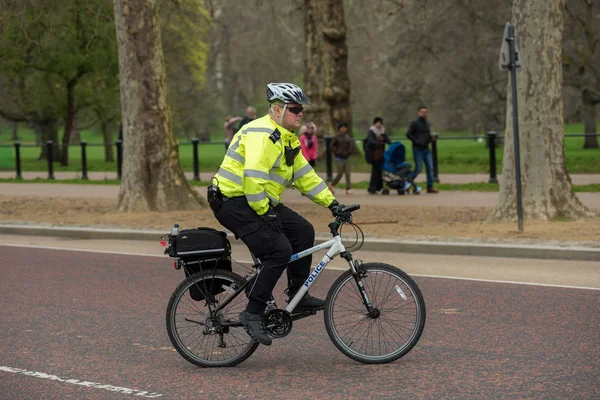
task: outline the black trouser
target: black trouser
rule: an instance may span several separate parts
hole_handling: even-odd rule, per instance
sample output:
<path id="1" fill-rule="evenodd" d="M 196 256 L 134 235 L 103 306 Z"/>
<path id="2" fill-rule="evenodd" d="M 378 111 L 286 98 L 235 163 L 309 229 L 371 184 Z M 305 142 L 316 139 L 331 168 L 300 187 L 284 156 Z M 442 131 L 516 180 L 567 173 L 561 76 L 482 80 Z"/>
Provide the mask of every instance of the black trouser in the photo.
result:
<path id="1" fill-rule="evenodd" d="M 369 192 L 373 193 L 383 188 L 382 169 L 383 160 L 373 160 L 372 165 L 370 182 L 368 190 Z"/>
<path id="2" fill-rule="evenodd" d="M 261 313 L 264 309 L 278 280 L 287 266 L 291 255 L 307 249 L 314 245 L 315 232 L 313 226 L 304 218 L 292 210 L 281 204 L 274 208 L 283 226 L 283 232 L 279 232 L 270 224 L 264 222 L 248 204 L 245 197 L 228 198 L 224 197 L 222 206 L 215 216 L 222 225 L 241 239 L 255 256 L 261 260 L 262 268 L 249 294 L 249 302 L 246 310 L 251 313 Z M 288 281 L 288 288 L 293 292 L 297 291 L 309 276 L 312 257 L 308 256 L 294 262 L 287 271 Z"/>

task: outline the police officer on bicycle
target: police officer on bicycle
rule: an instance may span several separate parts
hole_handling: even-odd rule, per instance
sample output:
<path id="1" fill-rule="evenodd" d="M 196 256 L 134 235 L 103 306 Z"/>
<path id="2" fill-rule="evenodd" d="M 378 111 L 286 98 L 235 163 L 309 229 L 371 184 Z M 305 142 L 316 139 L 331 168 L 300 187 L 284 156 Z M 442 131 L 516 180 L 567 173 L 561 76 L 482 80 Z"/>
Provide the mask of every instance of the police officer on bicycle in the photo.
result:
<path id="1" fill-rule="evenodd" d="M 280 202 L 280 196 L 286 187 L 292 184 L 303 194 L 316 203 L 329 208 L 335 216 L 343 206 L 338 203 L 326 184 L 317 174 L 301 153 L 300 143 L 296 133 L 300 129 L 303 106 L 311 103 L 302 89 L 292 83 L 271 83 L 267 85 L 268 114 L 241 127 L 234 137 L 215 178 L 216 183 L 209 188 L 209 202 L 218 221 L 243 241 L 254 255 L 260 259 L 262 266 L 254 283 L 248 293 L 249 300 L 246 310 L 239 315 L 255 340 L 265 345 L 272 344 L 263 324 L 263 314 L 276 283 L 288 265 L 291 255 L 314 246 L 315 232 L 313 226 L 304 218 Z M 286 293 L 291 299 L 309 276 L 312 257 L 308 256 L 297 261 L 287 270 L 288 286 Z M 325 301 L 314 297 L 307 293 L 297 305 L 297 310 L 319 310 L 324 308 Z"/>

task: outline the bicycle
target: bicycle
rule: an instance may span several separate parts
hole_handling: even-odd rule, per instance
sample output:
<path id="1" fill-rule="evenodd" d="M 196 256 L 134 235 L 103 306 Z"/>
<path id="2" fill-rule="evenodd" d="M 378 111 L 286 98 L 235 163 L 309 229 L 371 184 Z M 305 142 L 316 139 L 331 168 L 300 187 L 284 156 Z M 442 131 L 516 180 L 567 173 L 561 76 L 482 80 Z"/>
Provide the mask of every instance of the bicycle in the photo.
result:
<path id="1" fill-rule="evenodd" d="M 339 276 L 329 290 L 324 311 L 324 322 L 330 339 L 341 352 L 353 360 L 369 364 L 389 363 L 407 354 L 417 343 L 424 329 L 426 314 L 425 303 L 420 289 L 410 276 L 403 271 L 391 265 L 380 263 L 365 263 L 353 257 L 350 251 L 345 248 L 340 235 L 342 225 L 350 223 L 362 236 L 361 247 L 364 242 L 364 236 L 358 226 L 352 223 L 352 212 L 359 209 L 360 205 L 352 205 L 344 208 L 329 226 L 333 238 L 325 242 L 291 256 L 290 263 L 323 249 L 329 250 L 312 272 L 301 288 L 284 309 L 279 309 L 273 299 L 268 303 L 264 316 L 267 331 L 272 338 L 282 338 L 289 334 L 293 326 L 293 321 L 316 314 L 315 310 L 293 313 L 296 305 L 318 278 L 329 262 L 338 254 L 347 261 L 350 268 Z M 245 309 L 245 292 L 260 272 L 260 261 L 252 255 L 254 263 L 252 272 L 243 277 L 233 272 L 217 269 L 192 274 L 179 284 L 172 294 L 167 308 L 166 319 L 168 336 L 178 353 L 191 363 L 203 367 L 230 367 L 243 362 L 255 351 L 259 344 L 253 340 L 239 319 L 239 313 Z M 191 299 L 192 291 L 201 292 L 200 301 Z M 392 340 L 391 335 L 399 336 Z"/>

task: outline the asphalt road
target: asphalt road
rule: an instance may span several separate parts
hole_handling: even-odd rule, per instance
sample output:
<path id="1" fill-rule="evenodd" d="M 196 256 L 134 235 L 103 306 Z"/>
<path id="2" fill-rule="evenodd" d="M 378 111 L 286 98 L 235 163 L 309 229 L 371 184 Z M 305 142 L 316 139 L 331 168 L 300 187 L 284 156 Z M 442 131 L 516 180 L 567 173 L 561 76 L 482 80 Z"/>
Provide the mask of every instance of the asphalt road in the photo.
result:
<path id="1" fill-rule="evenodd" d="M 272 347 L 261 347 L 244 363 L 230 369 L 202 369 L 189 364 L 172 349 L 166 333 L 164 315 L 169 296 L 183 276 L 166 258 L 132 255 L 0 246 L 0 300 L 2 304 L 0 343 L 0 390 L 2 399 L 116 399 L 153 397 L 177 399 L 198 398 L 240 399 L 271 398 L 294 399 L 319 398 L 371 398 L 375 399 L 408 398 L 446 399 L 451 398 L 511 399 L 518 398 L 600 398 L 600 315 L 598 286 L 594 289 L 516 284 L 487 281 L 415 276 L 427 303 L 428 316 L 424 334 L 415 348 L 403 358 L 389 365 L 368 366 L 350 360 L 336 349 L 327 336 L 321 314 L 298 322 L 289 336 L 275 341 Z M 577 271 L 588 271 L 588 283 L 598 279 L 598 263 L 561 262 L 563 284 L 578 286 Z M 543 280 L 557 273 L 556 264 L 550 261 L 522 260 L 504 260 L 537 269 Z M 316 285 L 313 294 L 322 296 L 341 271 L 325 270 Z M 439 257 L 419 261 L 432 271 L 445 269 Z M 485 258 L 478 258 L 480 269 L 489 267 Z M 276 294 L 281 305 L 283 287 L 277 287 Z"/>

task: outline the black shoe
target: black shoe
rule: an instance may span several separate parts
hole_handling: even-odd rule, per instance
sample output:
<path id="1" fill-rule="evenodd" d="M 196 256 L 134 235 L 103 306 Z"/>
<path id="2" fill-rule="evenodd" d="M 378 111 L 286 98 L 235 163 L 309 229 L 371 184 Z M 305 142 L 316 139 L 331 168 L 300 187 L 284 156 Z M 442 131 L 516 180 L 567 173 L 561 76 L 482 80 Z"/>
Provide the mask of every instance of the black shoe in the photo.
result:
<path id="1" fill-rule="evenodd" d="M 326 301 L 313 296 L 308 293 L 306 293 L 296 306 L 294 312 L 305 310 L 320 310 L 324 309 Z M 288 304 L 294 296 L 296 292 L 292 292 L 286 289 L 285 293 L 289 295 Z"/>
<path id="2" fill-rule="evenodd" d="M 272 343 L 272 339 L 268 335 L 266 331 L 264 323 L 263 316 L 259 314 L 254 314 L 244 311 L 239 314 L 240 320 L 247 328 L 251 336 L 258 342 L 269 347 Z"/>

